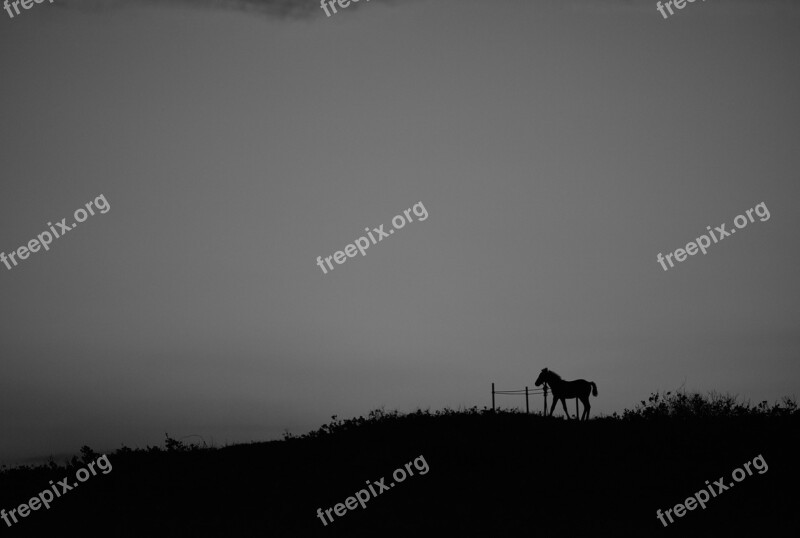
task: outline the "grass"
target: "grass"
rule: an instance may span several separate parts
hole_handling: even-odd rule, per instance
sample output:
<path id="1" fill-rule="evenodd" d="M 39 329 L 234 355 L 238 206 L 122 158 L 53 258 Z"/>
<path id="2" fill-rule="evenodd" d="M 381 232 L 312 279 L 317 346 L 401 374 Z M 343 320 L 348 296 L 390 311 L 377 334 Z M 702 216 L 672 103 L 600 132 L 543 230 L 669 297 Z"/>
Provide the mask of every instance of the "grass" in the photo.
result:
<path id="1" fill-rule="evenodd" d="M 8 531 L 20 536 L 72 531 L 88 536 L 352 536 L 390 535 L 495 536 L 506 532 L 559 533 L 564 536 L 732 535 L 787 533 L 799 523 L 794 504 L 798 473 L 795 452 L 800 440 L 796 401 L 752 405 L 727 395 L 678 392 L 656 393 L 632 409 L 580 423 L 503 409 L 421 410 L 410 413 L 376 410 L 365 416 L 332 421 L 300 437 L 286 432 L 283 440 L 211 448 L 166 437 L 164 447 L 122 448 L 108 455 L 114 471 L 94 477 L 54 502 L 51 510 L 34 512 Z M 66 465 L 27 466 L 0 471 L 0 508 L 13 509 L 64 476 L 74 477 L 77 470 L 98 456 L 87 446 Z M 754 475 L 665 529 L 655 517 L 656 509 L 669 509 L 723 475 L 728 481 L 732 471 L 761 454 L 769 466 L 767 473 Z M 412 477 L 325 527 L 315 515 L 317 508 L 328 509 L 384 476 L 389 484 L 392 471 L 422 454 L 430 467 L 428 475 Z"/>

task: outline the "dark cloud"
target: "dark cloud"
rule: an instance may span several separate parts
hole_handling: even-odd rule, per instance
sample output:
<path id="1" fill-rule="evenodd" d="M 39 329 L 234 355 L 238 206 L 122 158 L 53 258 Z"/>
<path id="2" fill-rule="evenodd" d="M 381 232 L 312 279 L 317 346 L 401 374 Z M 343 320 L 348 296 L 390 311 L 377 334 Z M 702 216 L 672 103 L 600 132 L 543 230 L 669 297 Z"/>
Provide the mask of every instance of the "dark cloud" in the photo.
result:
<path id="1" fill-rule="evenodd" d="M 324 16 L 320 9 L 320 0 L 62 0 L 62 6 L 76 9 L 93 10 L 91 11 L 114 9 L 126 6 L 138 5 L 157 6 L 181 6 L 208 9 L 216 9 L 237 10 L 279 17 L 292 17 L 297 18 L 320 14 Z M 357 9 L 368 2 L 397 3 L 397 0 L 362 0 L 349 4 L 347 10 Z"/>
<path id="2" fill-rule="evenodd" d="M 181 6 L 210 9 L 238 10 L 280 17 L 305 17 L 315 15 L 322 15 L 320 8 L 320 0 L 60 0 L 60 6 L 95 11 L 134 5 L 165 6 Z M 575 8 L 610 9 L 652 10 L 655 2 L 637 0 L 567 0 Z M 728 0 L 726 4 L 737 5 L 766 5 L 788 7 L 800 7 L 800 0 Z M 352 1 L 347 10 L 359 9 L 368 2 L 387 4 L 407 3 L 412 0 L 364 0 Z M 500 0 L 484 0 L 495 2 Z"/>

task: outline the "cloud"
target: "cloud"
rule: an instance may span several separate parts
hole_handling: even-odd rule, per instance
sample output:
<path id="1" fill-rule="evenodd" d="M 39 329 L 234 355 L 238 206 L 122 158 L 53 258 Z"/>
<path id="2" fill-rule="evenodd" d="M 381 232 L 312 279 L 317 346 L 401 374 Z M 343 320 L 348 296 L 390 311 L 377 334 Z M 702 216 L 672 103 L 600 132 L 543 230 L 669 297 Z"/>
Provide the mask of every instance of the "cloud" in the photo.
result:
<path id="1" fill-rule="evenodd" d="M 324 15 L 320 9 L 320 0 L 60 0 L 63 7 L 94 11 L 113 9 L 127 6 L 140 5 L 152 6 L 189 7 L 195 8 L 236 10 L 284 18 L 301 18 L 313 15 Z M 395 3 L 396 0 L 360 0 L 349 5 L 347 9 L 350 10 L 368 2 Z"/>
<path id="2" fill-rule="evenodd" d="M 281 18 L 326 17 L 320 8 L 320 0 L 59 0 L 58 5 L 63 7 L 95 11 L 113 9 L 126 6 L 143 5 L 155 7 L 181 7 L 243 11 Z M 549 0 L 566 6 L 570 9 L 586 12 L 614 10 L 635 11 L 655 11 L 655 2 L 636 0 Z M 743 6 L 756 9 L 765 7 L 800 8 L 800 0 L 728 0 L 723 4 L 728 7 Z M 368 2 L 388 4 L 408 3 L 412 0 L 351 0 L 348 11 L 360 8 Z M 480 0 L 486 2 L 491 2 L 495 5 L 502 0 Z"/>

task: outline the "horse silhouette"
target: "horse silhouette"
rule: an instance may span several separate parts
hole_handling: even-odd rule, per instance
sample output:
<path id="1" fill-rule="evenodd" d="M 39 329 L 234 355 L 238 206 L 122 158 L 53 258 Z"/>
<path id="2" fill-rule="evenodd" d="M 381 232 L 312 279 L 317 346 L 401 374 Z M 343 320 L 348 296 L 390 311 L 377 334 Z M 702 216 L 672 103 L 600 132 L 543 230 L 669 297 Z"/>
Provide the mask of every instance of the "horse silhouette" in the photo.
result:
<path id="1" fill-rule="evenodd" d="M 596 397 L 598 395 L 596 383 L 581 379 L 570 381 L 564 381 L 561 376 L 554 372 L 544 368 L 538 377 L 535 383 L 537 387 L 545 383 L 551 388 L 553 396 L 553 402 L 550 411 L 550 417 L 552 415 L 559 399 L 560 399 L 564 408 L 567 418 L 570 417 L 565 400 L 575 398 L 580 399 L 584 406 L 584 411 L 579 419 L 588 420 L 590 409 L 589 397 L 590 393 Z"/>

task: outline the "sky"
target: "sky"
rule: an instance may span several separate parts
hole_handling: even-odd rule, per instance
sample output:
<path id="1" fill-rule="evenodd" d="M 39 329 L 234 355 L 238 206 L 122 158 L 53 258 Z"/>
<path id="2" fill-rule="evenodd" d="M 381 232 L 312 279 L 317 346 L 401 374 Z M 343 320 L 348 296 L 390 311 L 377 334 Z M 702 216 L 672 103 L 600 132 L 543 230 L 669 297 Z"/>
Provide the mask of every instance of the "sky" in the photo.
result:
<path id="1" fill-rule="evenodd" d="M 491 405 L 491 382 L 501 391 L 531 387 L 542 367 L 598 384 L 592 416 L 631 407 L 656 390 L 714 390 L 758 402 L 795 394 L 800 368 L 798 253 L 800 143 L 800 4 L 778 0 L 694 2 L 665 21 L 651 1 L 408 0 L 360 2 L 328 18 L 315 2 L 99 2 L 55 0 L 10 18 L 0 10 L 0 252 L 12 252 L 102 194 L 110 206 L 9 270 L 0 264 L 0 464 L 76 452 L 83 444 L 101 450 L 148 445 L 196 434 L 219 445 L 305 433 L 336 416 L 353 418 L 380 407 L 406 411 Z M 763 202 L 770 214 L 665 272 L 655 257 L 672 251 Z M 325 274 L 316 263 L 420 202 L 429 214 Z M 498 396 L 498 404 L 518 407 L 523 399 Z"/>

